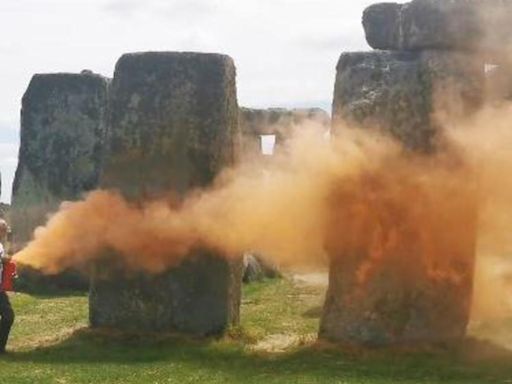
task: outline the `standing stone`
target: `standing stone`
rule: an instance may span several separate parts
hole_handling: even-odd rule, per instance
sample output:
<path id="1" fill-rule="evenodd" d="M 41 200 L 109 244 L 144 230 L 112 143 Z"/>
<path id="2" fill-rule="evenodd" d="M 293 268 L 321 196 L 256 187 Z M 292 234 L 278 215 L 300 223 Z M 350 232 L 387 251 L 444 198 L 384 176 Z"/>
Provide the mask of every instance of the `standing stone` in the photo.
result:
<path id="1" fill-rule="evenodd" d="M 411 149 L 431 150 L 441 124 L 440 118 L 457 118 L 466 116 L 481 104 L 484 92 L 484 62 L 466 54 L 438 51 L 408 52 L 393 52 L 375 51 L 366 52 L 342 53 L 338 64 L 333 106 L 333 130 L 334 134 L 348 124 L 360 127 L 374 128 L 390 133 Z"/>
<path id="2" fill-rule="evenodd" d="M 244 255 L 244 262 L 243 283 L 250 283 L 258 281 L 262 281 L 266 278 L 262 267 L 258 259 L 252 254 L 249 253 Z"/>
<path id="3" fill-rule="evenodd" d="M 277 266 L 271 263 L 264 259 L 261 255 L 255 253 L 251 253 L 247 252 L 249 253 L 244 254 L 243 261 L 244 263 L 243 280 L 244 283 L 251 283 L 257 281 L 261 281 L 265 279 L 272 279 L 281 278 L 282 276 Z"/>
<path id="4" fill-rule="evenodd" d="M 431 49 L 468 51 L 484 53 L 493 60 L 505 57 L 511 52 L 512 45 L 510 21 L 512 17 L 512 3 L 507 0 L 414 0 L 406 4 L 390 3 L 380 3 L 369 6 L 363 14 L 363 23 L 368 43 L 372 48 L 390 50 L 426 50 Z"/>
<path id="5" fill-rule="evenodd" d="M 37 74 L 32 79 L 22 101 L 21 122 L 21 138 L 18 167 L 16 171 L 13 187 L 11 217 L 15 243 L 22 245 L 30 240 L 35 228 L 45 223 L 49 213 L 55 212 L 62 201 L 80 199 L 85 192 L 97 188 L 99 175 L 104 133 L 104 117 L 106 110 L 108 79 L 85 71 L 81 74 Z"/>
<path id="6" fill-rule="evenodd" d="M 209 186 L 224 167 L 234 164 L 239 146 L 235 69 L 233 62 L 228 56 L 212 54 L 160 52 L 123 55 L 117 63 L 110 93 L 107 147 L 101 182 L 102 187 L 117 189 L 135 203 L 149 199 L 184 195 L 193 188 Z M 201 335 L 219 334 L 229 326 L 238 322 L 241 293 L 242 261 L 229 261 L 212 251 L 200 250 L 189 256 L 177 267 L 157 275 L 137 274 L 127 272 L 110 261 L 97 264 L 91 281 L 90 302 L 90 322 L 93 327 L 111 327 L 123 330 L 150 331 L 175 331 Z"/>
<path id="7" fill-rule="evenodd" d="M 333 208 L 329 218 L 331 228 L 343 228 L 343 237 L 334 230 L 327 237 L 325 246 L 330 258 L 329 284 L 319 334 L 321 338 L 341 342 L 368 345 L 379 345 L 433 343 L 460 340 L 465 336 L 471 309 L 476 240 L 476 215 L 471 203 L 471 192 L 460 188 L 444 191 L 446 198 L 433 204 L 414 183 L 407 185 L 409 180 L 400 178 L 399 172 L 391 185 L 379 186 L 379 178 L 366 180 L 365 188 L 357 197 L 358 207 L 363 207 L 374 214 L 359 218 L 356 213 Z M 388 188 L 407 190 L 406 196 L 416 196 L 412 201 L 400 201 L 387 197 Z M 342 189 L 333 191 L 332 199 L 346 199 Z M 339 238 L 355 241 L 348 245 Z"/>
<path id="8" fill-rule="evenodd" d="M 376 345 L 445 341 L 463 338 L 469 319 L 472 291 L 476 236 L 476 216 L 472 206 L 471 190 L 446 189 L 442 205 L 429 205 L 429 197 L 422 194 L 414 184 L 408 186 L 407 174 L 403 179 L 397 170 L 389 169 L 391 179 L 403 189 L 410 188 L 409 196 L 415 196 L 415 201 L 397 201 L 392 198 L 386 200 L 386 186 L 370 177 L 356 198 L 359 206 L 375 214 L 360 218 L 343 210 L 343 206 L 330 210 L 329 228 L 334 228 L 326 239 L 326 249 L 330 256 L 330 269 L 329 286 L 320 327 L 320 338 L 351 343 Z M 437 137 L 445 118 L 459 118 L 472 111 L 480 104 L 484 86 L 483 64 L 465 55 L 446 52 L 425 51 L 416 53 L 390 52 L 348 53 L 342 55 L 339 64 L 333 106 L 334 134 L 348 126 L 376 129 L 390 133 L 411 149 L 428 153 L 436 150 Z M 344 237 L 362 241 L 349 245 L 341 244 L 335 229 L 349 220 L 359 220 L 344 228 Z M 342 185 L 339 191 L 334 189 L 332 199 L 346 201 Z M 371 239 L 379 238 L 387 245 L 375 249 Z M 420 209 L 426 222 L 418 222 L 416 216 Z M 361 233 L 368 234 L 363 238 L 359 238 Z"/>
<path id="9" fill-rule="evenodd" d="M 330 123 L 330 118 L 327 112 L 319 108 L 288 109 L 280 108 L 260 109 L 244 108 L 240 108 L 239 121 L 242 138 L 242 156 L 251 159 L 262 154 L 262 136 L 275 136 L 275 149 L 280 150 L 286 143 L 287 140 L 294 136 L 296 130 L 305 127 L 319 129 L 320 134 L 324 134 L 328 132 Z"/>

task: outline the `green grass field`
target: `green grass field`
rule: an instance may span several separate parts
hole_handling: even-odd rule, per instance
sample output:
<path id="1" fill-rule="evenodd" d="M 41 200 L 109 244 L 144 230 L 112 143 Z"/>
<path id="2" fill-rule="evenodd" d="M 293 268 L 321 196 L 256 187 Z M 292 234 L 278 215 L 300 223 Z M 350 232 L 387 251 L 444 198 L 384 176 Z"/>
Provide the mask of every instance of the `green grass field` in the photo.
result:
<path id="1" fill-rule="evenodd" d="M 87 297 L 83 295 L 37 296 L 18 294 L 12 298 L 17 317 L 10 345 L 11 352 L 8 356 L 0 358 L 0 379 L 6 383 L 233 383 L 488 383 L 512 383 L 512 353 L 486 342 L 468 341 L 457 347 L 416 350 L 357 350 L 316 343 L 315 338 L 324 289 L 295 283 L 285 279 L 249 285 L 244 288 L 241 328 L 230 330 L 229 335 L 219 340 L 190 340 L 169 336 L 122 335 L 103 332 L 93 332 L 87 329 Z"/>

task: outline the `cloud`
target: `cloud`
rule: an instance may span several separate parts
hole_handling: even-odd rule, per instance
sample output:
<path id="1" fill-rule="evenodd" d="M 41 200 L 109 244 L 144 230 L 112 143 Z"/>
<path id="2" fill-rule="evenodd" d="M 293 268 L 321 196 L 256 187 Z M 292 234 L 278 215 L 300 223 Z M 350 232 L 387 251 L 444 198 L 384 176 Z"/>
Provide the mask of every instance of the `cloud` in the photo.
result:
<path id="1" fill-rule="evenodd" d="M 214 0 L 189 0 L 185 2 L 176 0 L 174 1 L 159 1 L 159 8 L 164 11 L 169 15 L 176 17 L 185 16 L 200 16 L 211 15 L 218 10 L 219 10 L 220 6 L 218 2 Z"/>
<path id="2" fill-rule="evenodd" d="M 11 198 L 12 186 L 14 179 L 17 164 L 17 160 L 15 163 L 11 162 L 4 162 L 3 159 L 0 163 L 0 169 L 2 182 L 1 195 L 1 201 L 5 203 L 11 203 Z"/>
<path id="3" fill-rule="evenodd" d="M 1 201 L 9 203 L 11 199 L 11 189 L 18 160 L 18 147 L 17 143 L 0 143 L 0 169 L 2 182 Z"/>
<path id="4" fill-rule="evenodd" d="M 10 163 L 17 163 L 18 153 L 18 144 L 16 143 L 0 143 L 0 162 L 1 164 Z"/>
<path id="5" fill-rule="evenodd" d="M 130 15 L 141 9 L 144 9 L 144 3 L 138 0 L 110 0 L 103 6 L 103 10 L 110 13 L 122 16 Z"/>
<path id="6" fill-rule="evenodd" d="M 16 144 L 19 140 L 19 132 L 17 123 L 9 122 L 0 120 L 0 143 L 5 144 Z"/>
<path id="7" fill-rule="evenodd" d="M 327 52 L 336 52 L 337 54 L 343 51 L 352 50 L 360 50 L 365 44 L 364 38 L 358 30 L 358 26 L 352 26 L 354 27 L 341 32 L 335 32 L 319 36 L 303 35 L 299 36 L 294 39 L 294 45 L 313 51 L 319 54 Z"/>
<path id="8" fill-rule="evenodd" d="M 216 0 L 147 0 L 143 2 L 139 0 L 110 0 L 103 6 L 103 10 L 116 15 L 126 17 L 124 16 L 146 15 L 163 17 L 167 19 L 181 20 L 187 22 L 194 18 L 211 15 L 219 8 L 219 2 Z"/>

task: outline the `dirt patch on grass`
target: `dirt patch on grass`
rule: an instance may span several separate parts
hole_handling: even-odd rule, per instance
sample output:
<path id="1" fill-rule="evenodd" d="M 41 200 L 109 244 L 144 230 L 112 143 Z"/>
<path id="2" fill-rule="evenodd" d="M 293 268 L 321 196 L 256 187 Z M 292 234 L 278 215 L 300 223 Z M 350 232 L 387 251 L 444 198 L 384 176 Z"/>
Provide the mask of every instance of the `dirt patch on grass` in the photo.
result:
<path id="1" fill-rule="evenodd" d="M 292 278 L 293 282 L 298 285 L 302 285 L 318 287 L 327 287 L 328 283 L 328 273 L 310 273 L 306 274 L 294 274 Z"/>
<path id="2" fill-rule="evenodd" d="M 251 349 L 258 352 L 283 353 L 297 347 L 312 344 L 316 341 L 316 334 L 301 335 L 291 334 L 273 334 L 267 336 L 263 339 L 254 345 Z"/>

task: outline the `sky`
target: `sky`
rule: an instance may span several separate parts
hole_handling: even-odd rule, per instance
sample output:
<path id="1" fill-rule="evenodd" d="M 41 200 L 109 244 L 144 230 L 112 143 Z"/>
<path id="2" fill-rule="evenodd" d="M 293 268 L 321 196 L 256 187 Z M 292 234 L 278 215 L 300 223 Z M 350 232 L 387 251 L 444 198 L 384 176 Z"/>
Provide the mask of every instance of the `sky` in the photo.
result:
<path id="1" fill-rule="evenodd" d="M 16 168 L 19 142 L 19 114 L 22 96 L 33 74 L 57 72 L 79 72 L 86 69 L 111 77 L 116 61 L 123 53 L 143 51 L 193 51 L 225 53 L 234 58 L 237 69 L 238 104 L 249 107 L 315 107 L 330 108 L 334 84 L 336 62 L 342 51 L 368 50 L 361 23 L 363 9 L 375 1 L 369 0 L 0 0 L 0 170 L 2 174 L 2 201 L 9 202 L 14 174 Z"/>

